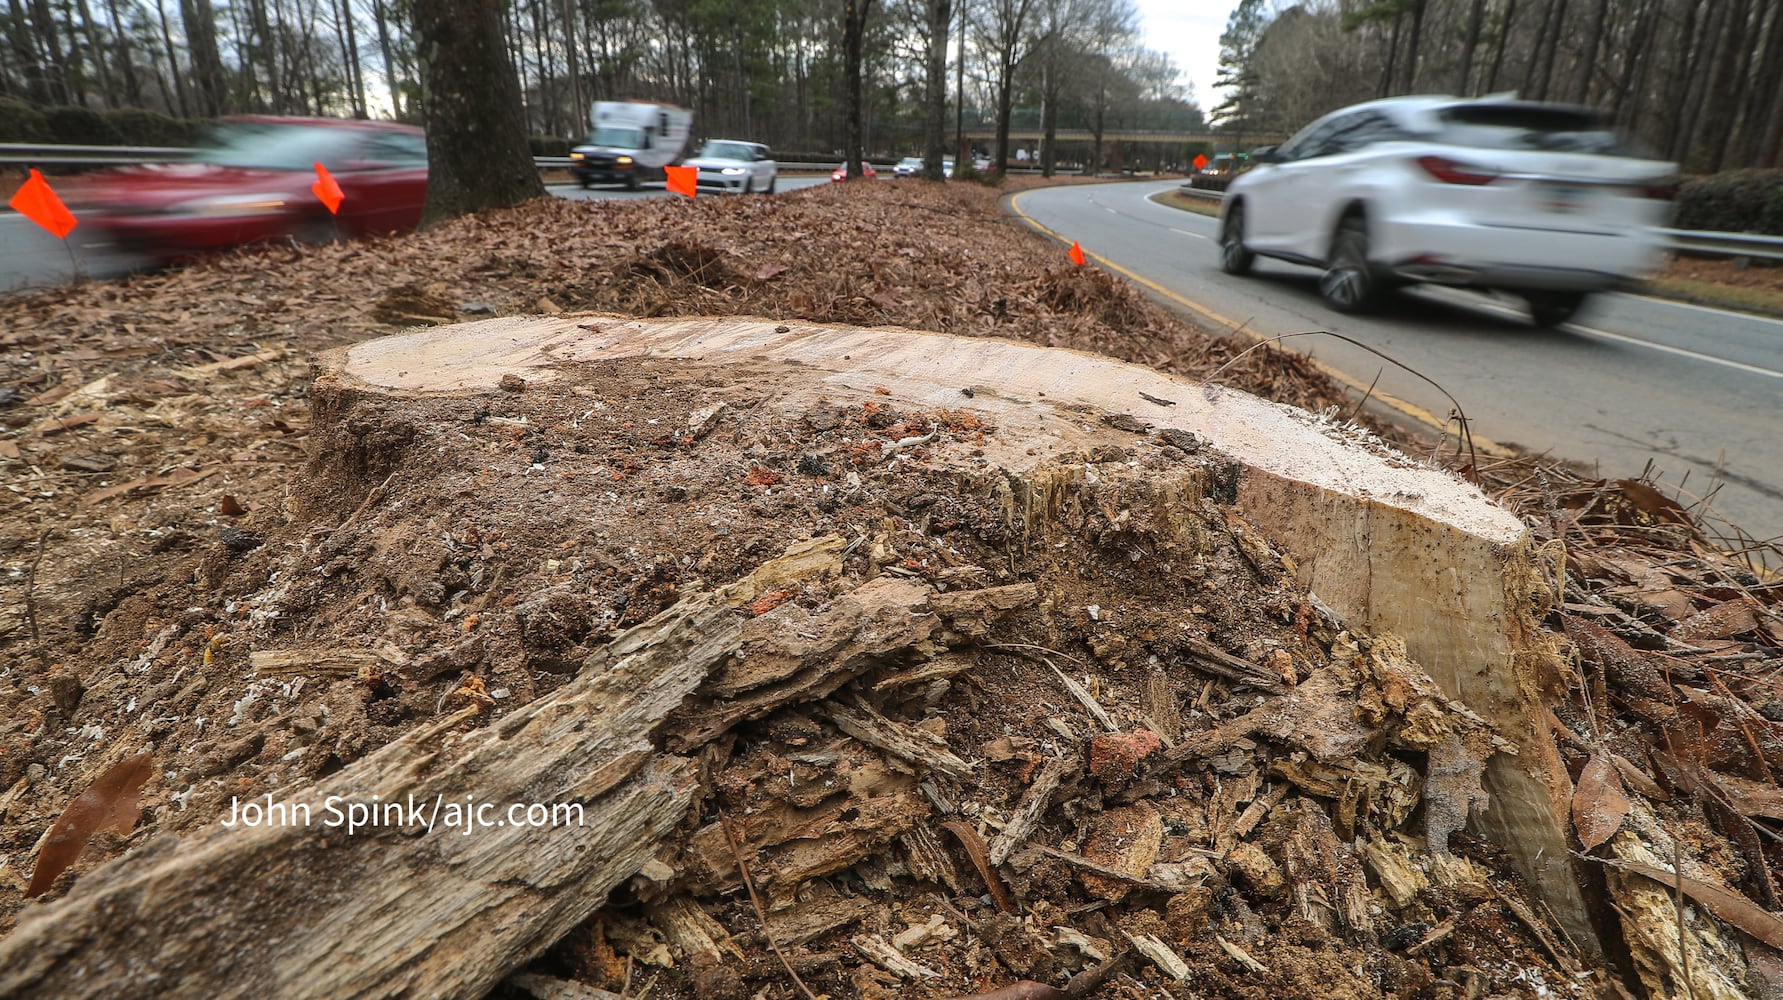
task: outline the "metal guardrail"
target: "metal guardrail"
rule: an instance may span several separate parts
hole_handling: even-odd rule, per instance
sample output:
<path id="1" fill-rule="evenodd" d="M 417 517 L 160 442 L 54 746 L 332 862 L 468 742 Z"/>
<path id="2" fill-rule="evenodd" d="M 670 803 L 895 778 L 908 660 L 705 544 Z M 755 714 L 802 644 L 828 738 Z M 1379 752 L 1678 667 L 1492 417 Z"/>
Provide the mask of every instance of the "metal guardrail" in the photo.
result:
<path id="1" fill-rule="evenodd" d="M 1669 242 L 1670 249 L 1737 257 L 1752 257 L 1783 261 L 1783 237 L 1761 234 L 1661 229 L 1657 231 Z M 1179 188 L 1180 192 L 1188 196 L 1205 198 L 1212 201 L 1223 201 L 1226 192 L 1192 188 L 1185 184 Z"/>
<path id="2" fill-rule="evenodd" d="M 0 143 L 0 164 L 114 165 L 164 161 L 180 159 L 192 153 L 188 147 L 131 147 L 46 144 Z"/>

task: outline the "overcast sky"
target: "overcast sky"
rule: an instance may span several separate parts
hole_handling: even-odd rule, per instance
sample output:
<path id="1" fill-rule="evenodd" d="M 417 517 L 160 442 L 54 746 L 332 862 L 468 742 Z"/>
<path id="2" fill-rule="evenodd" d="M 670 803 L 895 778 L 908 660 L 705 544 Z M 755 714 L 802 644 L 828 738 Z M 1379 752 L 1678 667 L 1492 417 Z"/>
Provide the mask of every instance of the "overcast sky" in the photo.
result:
<path id="1" fill-rule="evenodd" d="M 1230 13 L 1237 4 L 1236 0 L 1134 0 L 1142 18 L 1142 32 L 1146 48 L 1167 53 L 1172 57 L 1186 82 L 1193 83 L 1193 96 L 1206 110 L 1219 103 L 1212 89 L 1217 70 L 1220 37 Z"/>

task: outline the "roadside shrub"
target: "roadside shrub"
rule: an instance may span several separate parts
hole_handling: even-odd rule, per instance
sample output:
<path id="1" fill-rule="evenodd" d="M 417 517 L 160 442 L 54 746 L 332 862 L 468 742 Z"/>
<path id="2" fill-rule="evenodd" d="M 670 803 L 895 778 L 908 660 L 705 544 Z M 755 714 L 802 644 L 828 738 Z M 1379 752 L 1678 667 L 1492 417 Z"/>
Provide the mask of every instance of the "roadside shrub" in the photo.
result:
<path id="1" fill-rule="evenodd" d="M 49 141 L 60 143 L 90 145 L 123 145 L 123 139 L 117 128 L 101 113 L 87 108 L 75 106 L 52 106 L 44 112 L 50 134 Z"/>
<path id="2" fill-rule="evenodd" d="M 1759 170 L 1754 169 L 1723 172 L 1690 181 L 1683 185 L 1679 194 L 1675 226 L 1680 229 L 1737 232 L 1754 232 L 1772 235 L 1783 235 L 1783 169 Z"/>
<path id="3" fill-rule="evenodd" d="M 50 140 L 50 130 L 43 112 L 31 105 L 17 99 L 0 97 L 0 142 L 41 142 Z"/>
<path id="4" fill-rule="evenodd" d="M 528 137 L 528 142 L 532 157 L 564 157 L 569 155 L 571 147 L 571 142 L 565 138 L 554 136 L 540 136 L 536 135 Z"/>
<path id="5" fill-rule="evenodd" d="M 198 123 L 185 119 L 176 118 L 159 112 L 137 108 L 111 109 L 103 113 L 106 120 L 116 129 L 125 145 L 138 146 L 189 146 L 194 142 L 199 129 Z"/>

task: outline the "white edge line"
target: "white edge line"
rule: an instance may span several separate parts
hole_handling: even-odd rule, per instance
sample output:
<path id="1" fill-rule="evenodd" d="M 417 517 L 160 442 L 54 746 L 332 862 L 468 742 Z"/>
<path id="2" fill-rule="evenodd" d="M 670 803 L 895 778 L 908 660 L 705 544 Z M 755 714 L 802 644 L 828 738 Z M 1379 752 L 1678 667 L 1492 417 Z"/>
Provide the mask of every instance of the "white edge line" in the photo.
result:
<path id="1" fill-rule="evenodd" d="M 1658 343 L 1627 335 L 1607 331 L 1577 323 L 1567 323 L 1566 327 L 1588 335 L 1621 342 L 1766 377 L 1783 379 L 1783 371 L 1770 369 L 1709 355 L 1686 349 Z M 1522 318 L 1522 313 L 1495 303 L 1467 301 L 1459 304 L 1495 312 L 1511 317 Z"/>

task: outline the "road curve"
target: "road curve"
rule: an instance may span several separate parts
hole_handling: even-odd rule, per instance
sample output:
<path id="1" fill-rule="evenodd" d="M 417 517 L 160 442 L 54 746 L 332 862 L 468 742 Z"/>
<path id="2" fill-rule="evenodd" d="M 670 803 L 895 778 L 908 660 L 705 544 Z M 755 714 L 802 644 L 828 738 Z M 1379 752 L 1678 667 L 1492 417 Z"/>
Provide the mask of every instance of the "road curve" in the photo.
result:
<path id="1" fill-rule="evenodd" d="M 1177 181 L 1051 188 L 1023 192 L 1008 202 L 1018 215 L 1065 241 L 1077 241 L 1097 262 L 1138 282 L 1166 304 L 1204 323 L 1266 337 L 1327 330 L 1354 339 L 1437 382 L 1460 402 L 1476 435 L 1592 464 L 1606 477 L 1634 476 L 1652 463 L 1661 484 L 1692 498 L 1712 494 L 1712 510 L 1758 540 L 1783 538 L 1783 322 L 1634 295 L 1603 295 L 1560 330 L 1531 328 L 1518 302 L 1444 289 L 1419 289 L 1400 295 L 1375 316 L 1355 317 L 1329 310 L 1318 297 L 1313 269 L 1259 259 L 1254 275 L 1236 279 L 1218 270 L 1217 220 L 1150 201 Z M 1374 396 L 1389 395 L 1398 417 L 1441 423 L 1453 408 L 1441 391 L 1375 355 L 1331 336 L 1293 338 L 1283 345 L 1312 355 L 1361 392 L 1378 378 Z"/>

